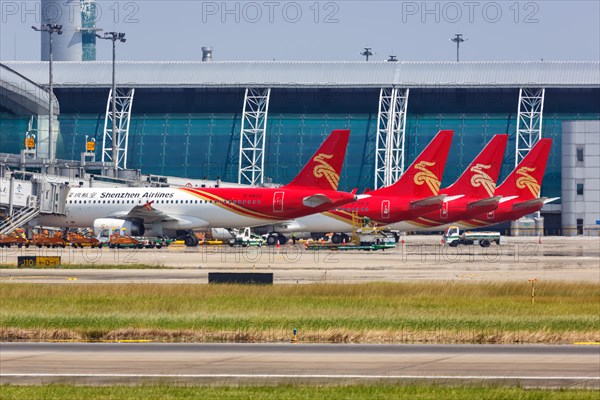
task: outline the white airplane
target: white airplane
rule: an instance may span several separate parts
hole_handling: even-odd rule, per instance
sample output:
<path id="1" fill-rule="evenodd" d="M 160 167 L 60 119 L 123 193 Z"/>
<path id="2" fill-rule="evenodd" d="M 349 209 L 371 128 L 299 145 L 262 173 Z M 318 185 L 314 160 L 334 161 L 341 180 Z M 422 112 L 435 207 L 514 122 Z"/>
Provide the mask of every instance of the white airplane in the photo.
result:
<path id="1" fill-rule="evenodd" d="M 349 130 L 338 130 L 332 132 L 294 180 L 286 186 L 275 188 L 246 187 L 242 188 L 120 188 L 109 189 L 75 188 L 70 190 L 66 202 L 66 215 L 46 215 L 38 217 L 34 224 L 39 225 L 71 228 L 84 227 L 94 227 L 95 232 L 111 230 L 125 230 L 127 234 L 135 236 L 144 235 L 146 231 L 152 231 L 153 235 L 183 238 L 187 246 L 196 246 L 198 241 L 191 231 L 197 228 L 227 228 L 250 227 L 285 221 L 330 209 L 370 196 L 336 191 L 349 137 Z"/>

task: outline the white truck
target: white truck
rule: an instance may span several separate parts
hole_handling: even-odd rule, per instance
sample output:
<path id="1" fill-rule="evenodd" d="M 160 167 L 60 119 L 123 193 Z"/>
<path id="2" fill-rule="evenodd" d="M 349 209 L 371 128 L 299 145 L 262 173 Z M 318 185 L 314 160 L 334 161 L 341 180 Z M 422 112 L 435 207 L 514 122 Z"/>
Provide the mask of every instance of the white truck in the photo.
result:
<path id="1" fill-rule="evenodd" d="M 491 243 L 496 243 L 497 245 L 504 244 L 504 240 L 499 232 L 490 231 L 484 232 L 480 232 L 460 231 L 459 227 L 455 226 L 448 227 L 443 235 L 443 243 L 455 248 L 458 244 L 471 245 L 476 245 L 478 244 L 482 247 L 489 247 Z"/>
<path id="2" fill-rule="evenodd" d="M 235 238 L 229 239 L 229 245 L 233 247 L 234 246 L 241 246 L 245 247 L 250 246 L 256 246 L 261 247 L 265 243 L 264 239 L 260 236 L 252 233 L 250 228 L 244 228 L 241 233 L 236 234 Z"/>

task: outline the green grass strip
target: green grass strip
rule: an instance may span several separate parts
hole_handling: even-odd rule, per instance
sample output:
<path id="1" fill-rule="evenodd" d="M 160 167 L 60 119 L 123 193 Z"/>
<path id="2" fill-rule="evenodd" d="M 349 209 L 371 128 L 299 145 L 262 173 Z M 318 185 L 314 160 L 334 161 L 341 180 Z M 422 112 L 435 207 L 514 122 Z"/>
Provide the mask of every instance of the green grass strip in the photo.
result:
<path id="1" fill-rule="evenodd" d="M 88 284 L 70 283 L 61 285 L 0 283 L 1 308 L 0 319 L 0 337 L 5 340 L 32 338 L 32 332 L 42 335 L 32 339 L 48 339 L 48 332 L 61 331 L 50 338 L 62 339 L 136 339 L 210 341 L 284 341 L 294 327 L 298 329 L 301 340 L 329 342 L 403 342 L 484 343 L 531 342 L 558 343 L 600 340 L 600 288 L 597 284 L 540 282 L 536 290 L 536 303 L 531 305 L 529 283 L 390 283 L 251 286 L 245 285 L 123 284 Z"/>
<path id="2" fill-rule="evenodd" d="M 245 400 L 249 399 L 276 400 L 340 399 L 349 400 L 409 399 L 418 400 L 509 400 L 597 400 L 597 391 L 587 390 L 531 390 L 519 388 L 479 387 L 451 387 L 410 385 L 334 386 L 315 387 L 309 386 L 265 386 L 219 387 L 153 386 L 133 386 L 91 387 L 63 385 L 33 386 L 16 386 L 2 385 L 0 389 L 0 394 L 3 400 L 20 400 L 43 399 L 47 400 L 78 399 L 113 400 L 183 400 L 192 399 Z"/>

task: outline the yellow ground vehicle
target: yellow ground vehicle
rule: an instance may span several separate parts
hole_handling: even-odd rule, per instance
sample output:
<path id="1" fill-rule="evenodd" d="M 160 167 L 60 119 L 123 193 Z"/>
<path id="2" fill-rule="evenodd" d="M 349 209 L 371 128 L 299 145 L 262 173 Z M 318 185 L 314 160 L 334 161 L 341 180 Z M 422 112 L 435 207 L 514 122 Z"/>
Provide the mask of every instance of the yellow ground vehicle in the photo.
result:
<path id="1" fill-rule="evenodd" d="M 62 232 L 56 232 L 52 235 L 48 234 L 34 234 L 33 239 L 30 244 L 39 248 L 46 247 L 51 248 L 49 247 L 55 248 L 59 247 L 64 248 L 66 247 L 67 243 L 62 237 Z"/>
<path id="2" fill-rule="evenodd" d="M 102 243 L 97 239 L 93 237 L 89 237 L 78 234 L 69 234 L 68 241 L 72 247 L 77 248 L 90 247 L 94 248 L 95 247 L 102 248 Z"/>
<path id="3" fill-rule="evenodd" d="M 10 248 L 11 246 L 15 246 L 21 248 L 21 247 L 25 247 L 25 248 L 29 247 L 29 240 L 23 237 L 14 235 L 3 235 L 1 236 L 0 237 L 0 248 L 5 247 Z"/>

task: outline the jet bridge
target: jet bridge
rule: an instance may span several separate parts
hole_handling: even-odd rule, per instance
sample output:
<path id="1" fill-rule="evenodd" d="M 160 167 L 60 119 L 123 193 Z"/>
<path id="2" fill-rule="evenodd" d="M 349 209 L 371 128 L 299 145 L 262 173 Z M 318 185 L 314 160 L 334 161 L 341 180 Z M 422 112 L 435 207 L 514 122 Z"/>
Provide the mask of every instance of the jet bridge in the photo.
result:
<path id="1" fill-rule="evenodd" d="M 41 214 L 65 215 L 66 200 L 70 187 L 59 180 L 50 180 L 43 177 L 36 177 L 36 174 L 23 172 L 13 172 L 4 176 L 0 180 L 0 213 L 2 217 L 0 224 L 0 234 L 5 235 L 10 233 L 29 222 Z"/>

